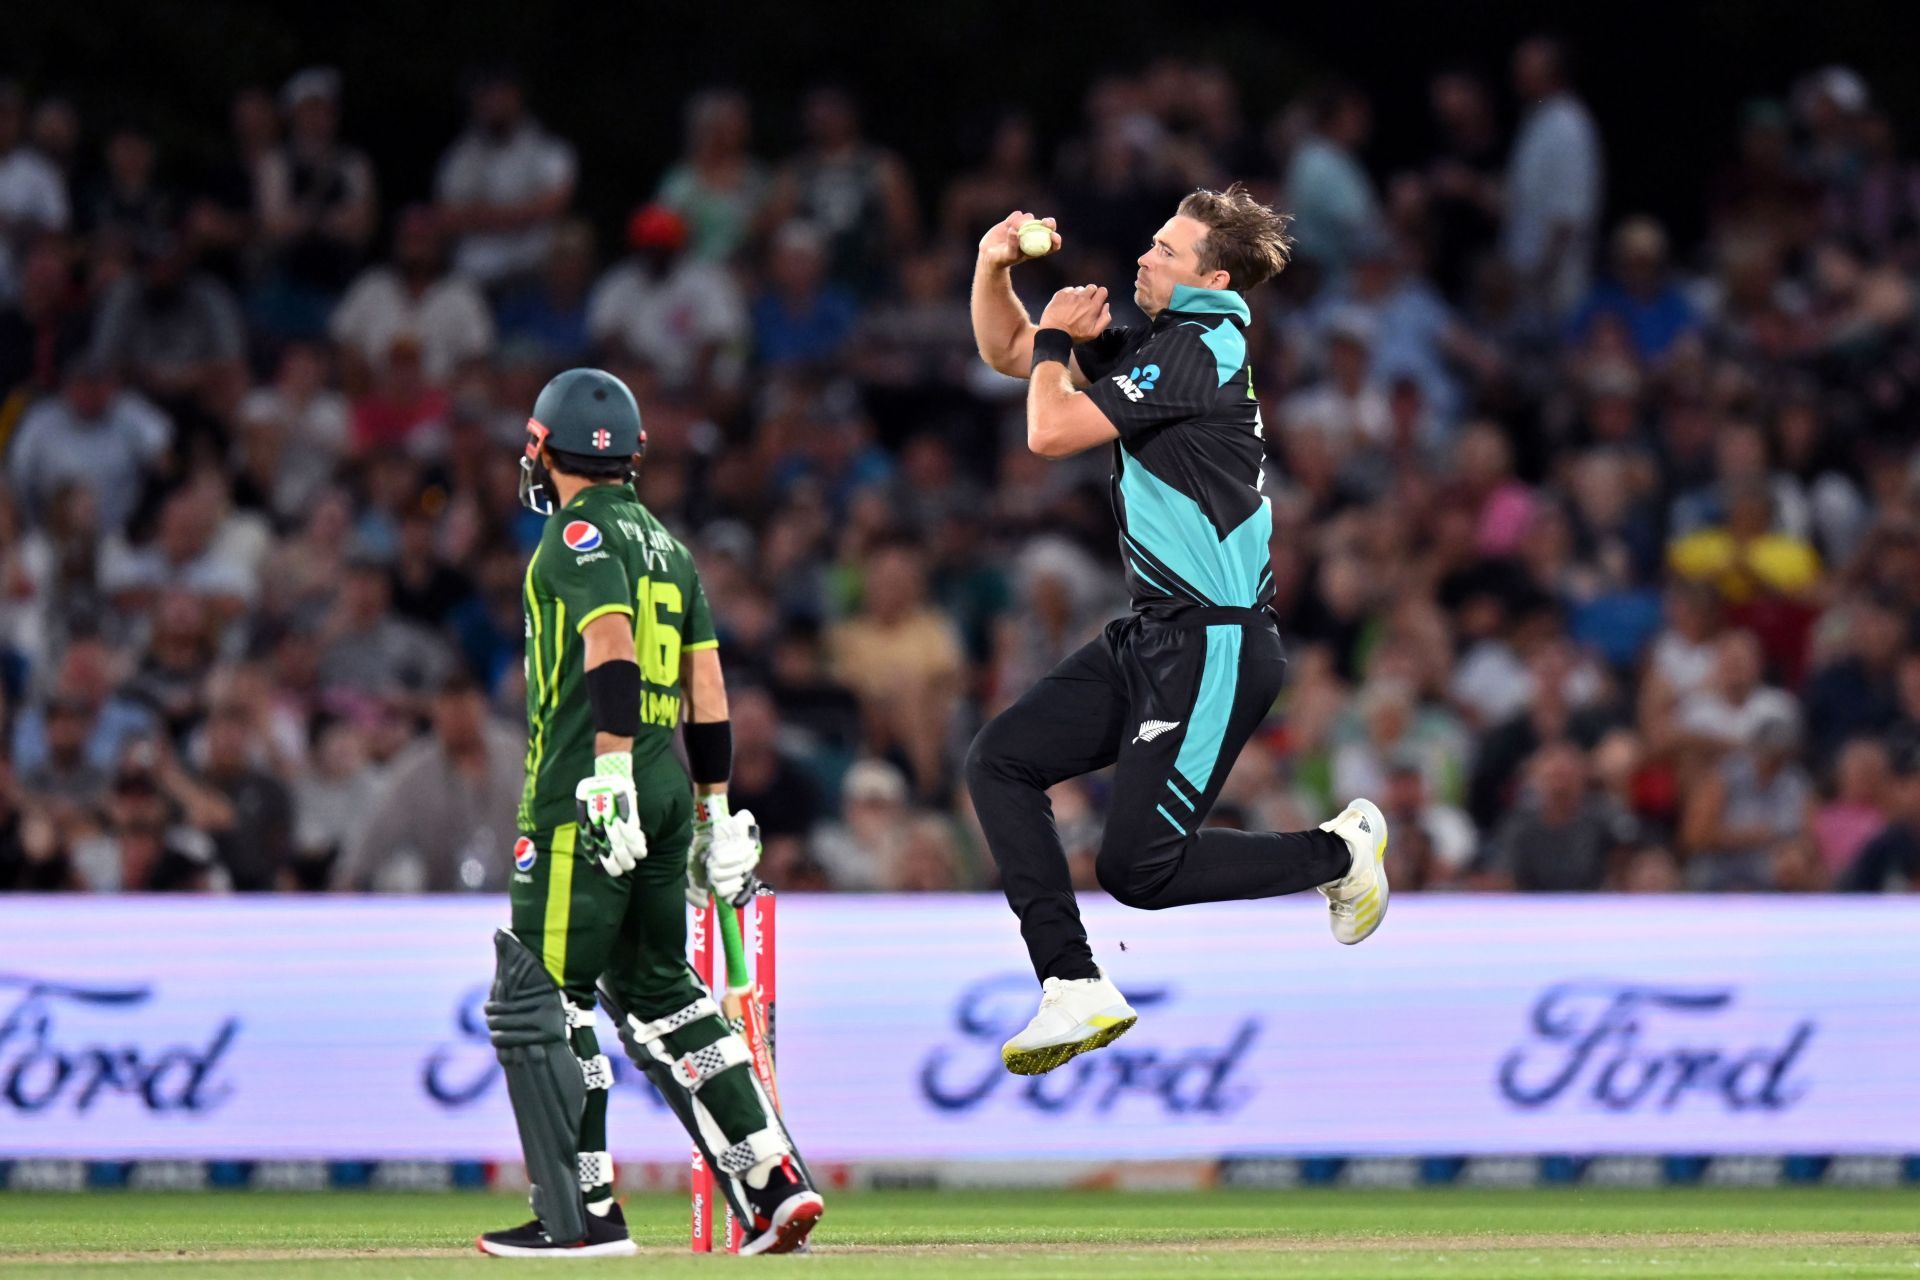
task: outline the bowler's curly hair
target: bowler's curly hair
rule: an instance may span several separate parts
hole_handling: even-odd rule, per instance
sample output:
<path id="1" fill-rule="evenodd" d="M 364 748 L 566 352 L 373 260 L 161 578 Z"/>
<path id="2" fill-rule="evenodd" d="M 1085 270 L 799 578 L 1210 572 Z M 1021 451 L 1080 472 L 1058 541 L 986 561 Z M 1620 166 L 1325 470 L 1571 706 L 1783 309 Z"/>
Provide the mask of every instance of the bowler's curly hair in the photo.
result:
<path id="1" fill-rule="evenodd" d="M 1242 182 L 1236 182 L 1223 192 L 1198 188 L 1181 200 L 1177 213 L 1205 224 L 1209 231 L 1196 245 L 1200 271 L 1226 270 L 1229 276 L 1229 287 L 1243 295 L 1283 270 L 1289 263 L 1294 241 L 1285 233 L 1292 217 L 1258 202 Z"/>

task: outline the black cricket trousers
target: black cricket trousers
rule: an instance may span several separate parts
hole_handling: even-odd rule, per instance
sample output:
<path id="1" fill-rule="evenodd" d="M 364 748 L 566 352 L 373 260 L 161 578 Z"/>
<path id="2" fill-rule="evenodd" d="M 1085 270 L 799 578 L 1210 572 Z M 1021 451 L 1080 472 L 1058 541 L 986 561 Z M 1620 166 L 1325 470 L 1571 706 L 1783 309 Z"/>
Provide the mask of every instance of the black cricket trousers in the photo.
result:
<path id="1" fill-rule="evenodd" d="M 974 805 L 1039 978 L 1088 979 L 1097 975 L 1046 790 L 1060 781 L 1118 763 L 1096 868 L 1100 886 L 1124 905 L 1151 910 L 1197 903 L 1281 896 L 1340 878 L 1351 865 L 1345 842 L 1325 832 L 1279 833 L 1200 829 L 1236 757 L 1278 695 L 1286 662 L 1271 615 L 1247 608 L 1192 608 L 1163 619 L 1137 613 L 1114 621 L 980 730 L 969 751 L 965 769 Z"/>

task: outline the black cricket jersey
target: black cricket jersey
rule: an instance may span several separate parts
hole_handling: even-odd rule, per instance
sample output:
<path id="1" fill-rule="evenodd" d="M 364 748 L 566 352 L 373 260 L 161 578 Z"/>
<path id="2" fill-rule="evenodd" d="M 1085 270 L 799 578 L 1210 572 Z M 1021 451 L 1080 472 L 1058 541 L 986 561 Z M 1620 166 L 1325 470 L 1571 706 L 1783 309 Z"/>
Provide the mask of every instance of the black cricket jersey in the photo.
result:
<path id="1" fill-rule="evenodd" d="M 1113 501 L 1127 581 L 1135 611 L 1157 612 L 1170 606 L 1260 607 L 1274 594 L 1269 549 L 1272 526 L 1271 506 L 1262 492 L 1262 422 L 1246 361 L 1248 309 L 1238 292 L 1175 286 L 1169 306 L 1145 328 L 1114 327 L 1074 350 L 1091 398 L 1120 433 L 1114 447 Z"/>

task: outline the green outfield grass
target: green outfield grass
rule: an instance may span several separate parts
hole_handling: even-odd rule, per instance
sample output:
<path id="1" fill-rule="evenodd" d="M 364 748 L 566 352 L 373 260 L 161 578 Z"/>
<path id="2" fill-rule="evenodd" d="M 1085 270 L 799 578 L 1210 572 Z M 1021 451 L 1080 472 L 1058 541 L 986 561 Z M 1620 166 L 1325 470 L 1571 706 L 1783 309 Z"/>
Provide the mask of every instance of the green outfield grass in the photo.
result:
<path id="1" fill-rule="evenodd" d="M 848 1192 L 833 1196 L 812 1257 L 755 1261 L 685 1255 L 685 1199 L 665 1196 L 635 1197 L 627 1210 L 646 1257 L 573 1263 L 596 1274 L 713 1275 L 729 1267 L 768 1266 L 812 1277 L 1216 1277 L 1466 1278 L 1642 1277 L 1920 1276 L 1920 1191 L 1830 1189 L 1223 1192 L 1201 1194 Z M 502 1275 L 516 1266 L 472 1252 L 474 1234 L 524 1218 L 524 1202 L 507 1196 L 408 1194 L 106 1194 L 91 1195 L 0 1194 L 0 1276 L 81 1278 L 135 1275 L 416 1279 Z"/>

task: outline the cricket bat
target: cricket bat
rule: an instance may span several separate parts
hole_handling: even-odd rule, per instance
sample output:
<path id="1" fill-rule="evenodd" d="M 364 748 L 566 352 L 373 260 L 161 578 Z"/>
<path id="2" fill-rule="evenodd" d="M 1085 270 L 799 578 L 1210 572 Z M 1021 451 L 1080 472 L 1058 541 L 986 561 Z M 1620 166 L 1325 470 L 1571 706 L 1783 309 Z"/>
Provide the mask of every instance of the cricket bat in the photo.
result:
<path id="1" fill-rule="evenodd" d="M 752 1066 L 776 1112 L 781 1108 L 762 991 L 750 972 L 744 948 L 740 910 L 716 898 L 714 902 L 724 949 L 727 987 L 722 1006 L 725 1019 L 744 1039 L 752 1056 Z"/>

